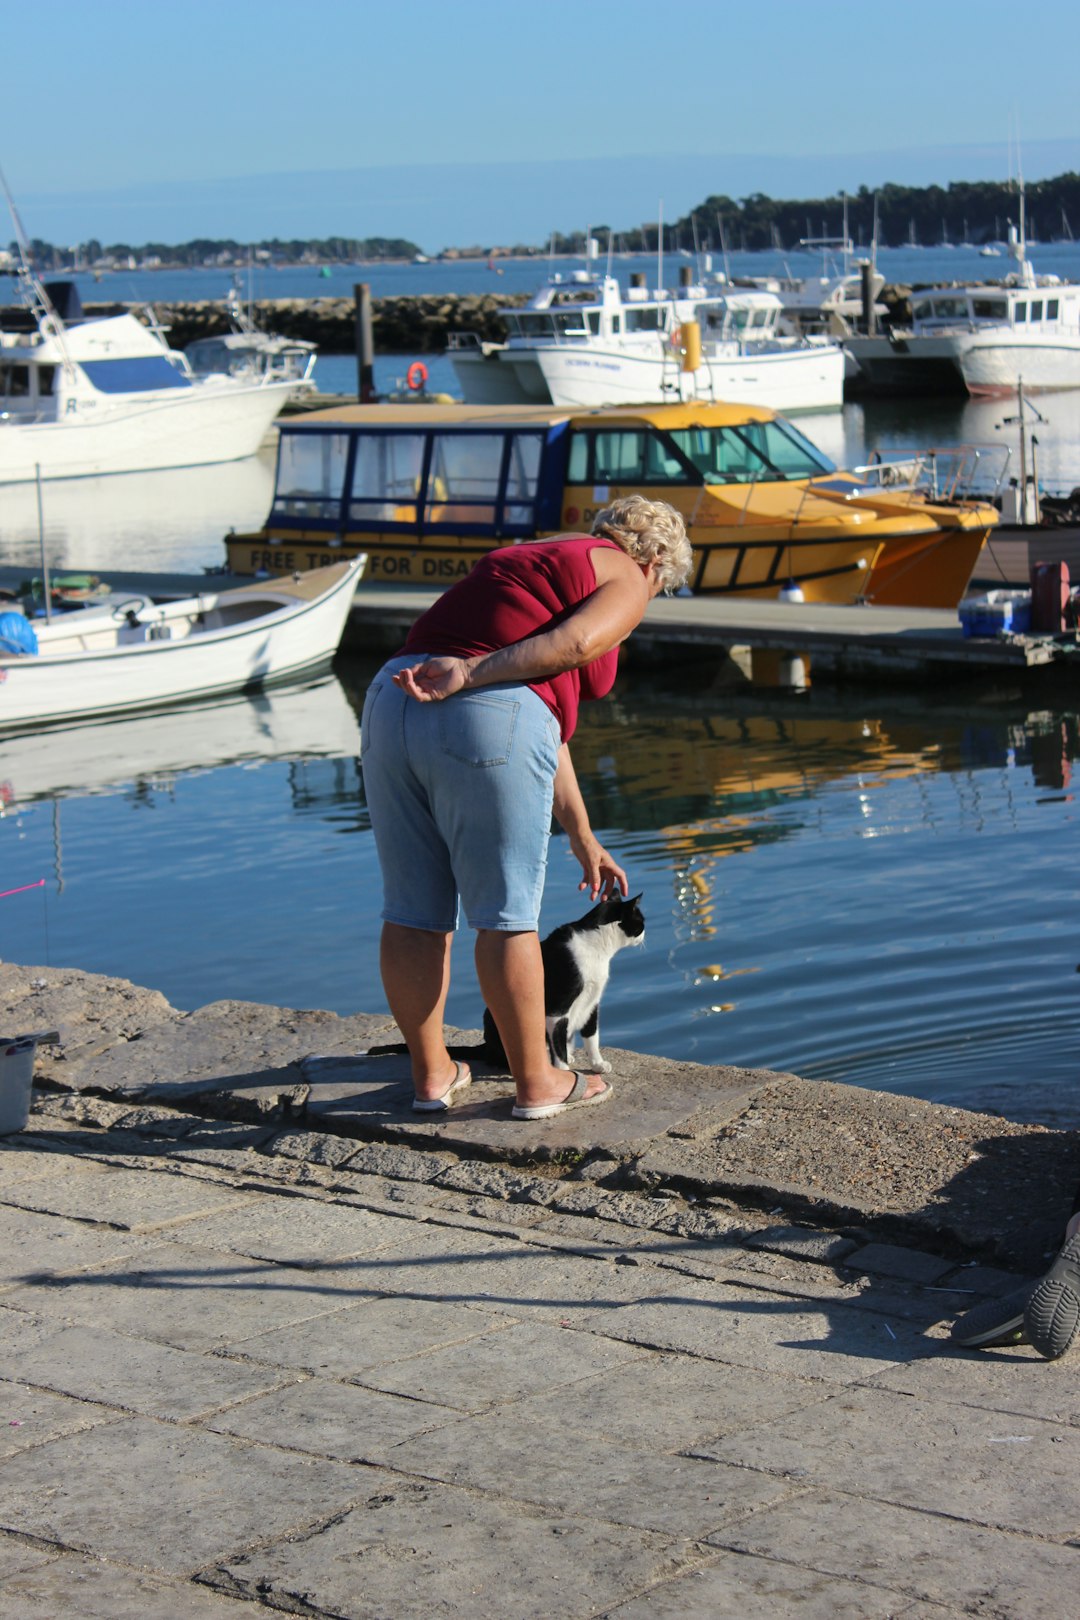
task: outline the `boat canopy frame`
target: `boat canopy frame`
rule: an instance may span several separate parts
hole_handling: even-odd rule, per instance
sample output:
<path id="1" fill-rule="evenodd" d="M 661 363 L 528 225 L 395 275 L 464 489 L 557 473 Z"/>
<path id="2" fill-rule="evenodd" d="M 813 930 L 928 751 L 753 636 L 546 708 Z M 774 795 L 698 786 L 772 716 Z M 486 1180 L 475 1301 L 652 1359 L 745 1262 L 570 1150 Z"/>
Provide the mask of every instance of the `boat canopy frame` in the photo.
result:
<path id="1" fill-rule="evenodd" d="M 550 422 L 432 424 L 421 421 L 374 424 L 343 422 L 282 424 L 280 431 L 274 497 L 268 522 L 276 529 L 346 533 L 451 534 L 512 540 L 530 538 L 559 527 L 570 435 L 567 419 Z M 310 440 L 324 441 L 324 479 L 322 488 L 286 488 L 292 456 L 303 447 L 303 461 Z M 396 446 L 402 450 L 403 472 L 388 477 L 385 470 Z M 467 463 L 470 449 L 478 463 L 472 481 L 459 465 L 462 452 Z M 368 477 L 371 461 L 383 470 L 377 488 Z M 481 447 L 480 441 L 496 439 L 498 445 Z"/>

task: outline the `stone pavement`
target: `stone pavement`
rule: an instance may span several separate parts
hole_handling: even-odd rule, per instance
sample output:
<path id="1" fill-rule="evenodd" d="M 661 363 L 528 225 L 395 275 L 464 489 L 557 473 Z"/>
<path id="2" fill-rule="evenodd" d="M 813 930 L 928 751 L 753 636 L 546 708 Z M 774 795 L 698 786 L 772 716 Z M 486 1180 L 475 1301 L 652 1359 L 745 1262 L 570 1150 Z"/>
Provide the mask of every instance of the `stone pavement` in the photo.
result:
<path id="1" fill-rule="evenodd" d="M 476 1095 L 438 1123 L 409 1115 L 407 1078 L 389 1020 L 222 1003 L 187 1014 L 125 980 L 0 964 L 0 1025 L 9 1032 L 59 1027 L 64 1047 L 39 1050 L 30 1128 L 0 1141 L 0 1391 L 0 1617 L 22 1620 L 236 1620 L 287 1613 L 346 1620 L 559 1619 L 920 1620 L 1074 1620 L 1080 1609 L 1080 1352 L 1048 1365 L 1027 1348 L 965 1353 L 947 1343 L 956 1314 L 1041 1269 L 1076 1172 L 1078 1136 L 782 1075 L 685 1065 L 611 1051 L 618 1096 L 609 1107 L 534 1126 L 511 1122 L 505 1079 L 479 1068 Z M 998 1191 L 1029 1178 L 1018 1212 Z"/>

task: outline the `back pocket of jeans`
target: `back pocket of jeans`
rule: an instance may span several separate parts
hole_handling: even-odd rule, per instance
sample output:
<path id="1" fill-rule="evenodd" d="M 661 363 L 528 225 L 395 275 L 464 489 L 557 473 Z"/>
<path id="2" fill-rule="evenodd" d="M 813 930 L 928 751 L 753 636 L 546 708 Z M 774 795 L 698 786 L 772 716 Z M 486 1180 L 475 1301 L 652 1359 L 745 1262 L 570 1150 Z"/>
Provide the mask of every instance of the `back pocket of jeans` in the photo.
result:
<path id="1" fill-rule="evenodd" d="M 504 765 L 510 760 L 520 706 L 519 700 L 510 698 L 473 694 L 462 701 L 452 699 L 441 707 L 439 713 L 439 730 L 441 746 L 446 755 L 472 768 L 487 768 Z"/>

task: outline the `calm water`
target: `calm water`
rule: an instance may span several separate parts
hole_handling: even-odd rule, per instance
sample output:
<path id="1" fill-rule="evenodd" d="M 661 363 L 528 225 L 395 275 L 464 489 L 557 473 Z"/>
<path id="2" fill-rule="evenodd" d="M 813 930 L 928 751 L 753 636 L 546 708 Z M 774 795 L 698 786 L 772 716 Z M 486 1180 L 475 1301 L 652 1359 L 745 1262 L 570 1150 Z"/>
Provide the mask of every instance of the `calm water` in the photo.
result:
<path id="1" fill-rule="evenodd" d="M 1078 713 L 914 702 L 909 706 L 817 690 L 796 699 L 749 699 L 623 676 L 612 701 L 586 707 L 574 751 L 596 828 L 644 892 L 648 947 L 618 958 L 605 1006 L 604 1035 L 612 1044 L 702 1062 L 768 1067 L 1077 1127 L 1080 984 L 1073 885 L 1077 818 L 1072 779 L 1080 752 Z M 45 880 L 45 886 L 0 901 L 0 957 L 115 974 L 157 988 L 184 1009 L 229 997 L 350 1012 L 382 1010 L 377 971 L 379 880 L 357 763 L 359 700 L 370 669 L 349 663 L 337 678 L 264 697 L 3 743 L 0 753 L 0 890 Z M 583 910 L 565 839 L 553 842 L 543 929 Z M 471 935 L 461 933 L 449 1017 L 466 1028 L 479 1025 L 480 1001 L 471 965 Z"/>
<path id="2" fill-rule="evenodd" d="M 497 295 L 534 292 L 552 267 L 566 274 L 585 265 L 585 261 L 539 259 L 511 261 L 474 260 L 425 264 L 360 264 L 274 268 L 256 266 L 252 274 L 240 273 L 244 295 L 255 299 L 351 296 L 355 283 L 368 282 L 375 298 L 413 293 L 479 293 Z M 236 273 L 229 269 L 203 268 L 189 270 L 113 271 L 99 277 L 84 271 L 74 277 L 84 302 L 225 299 Z M 878 250 L 878 267 L 888 282 L 906 285 L 963 280 L 1000 280 L 1011 268 L 1008 258 L 983 258 L 975 247 L 937 245 L 913 249 L 909 247 Z M 786 252 L 730 253 L 725 264 L 730 276 L 813 275 L 822 273 L 822 255 L 795 249 Z M 1080 279 L 1080 242 L 1029 245 L 1029 255 L 1037 274 L 1055 274 L 1065 279 Z M 615 256 L 612 270 L 625 282 L 632 271 L 641 270 L 656 285 L 657 257 Z M 660 267 L 664 285 L 677 281 L 678 267 L 695 263 L 702 272 L 706 262 L 667 252 Z M 0 275 L 0 302 L 14 299 L 14 280 Z M 725 269 L 723 256 L 713 253 L 712 268 L 718 272 Z M 589 267 L 602 272 L 607 265 L 606 252 Z"/>

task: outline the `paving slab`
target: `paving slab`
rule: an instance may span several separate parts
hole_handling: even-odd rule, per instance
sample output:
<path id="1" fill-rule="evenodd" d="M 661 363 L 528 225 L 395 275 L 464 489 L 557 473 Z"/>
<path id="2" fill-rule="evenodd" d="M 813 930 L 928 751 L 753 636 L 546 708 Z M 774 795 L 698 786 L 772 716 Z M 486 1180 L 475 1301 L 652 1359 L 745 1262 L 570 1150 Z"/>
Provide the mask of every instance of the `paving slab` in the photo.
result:
<path id="1" fill-rule="evenodd" d="M 176 1422 L 183 1422 L 205 1417 L 294 1380 L 299 1374 L 279 1368 L 244 1364 L 176 1349 L 97 1326 L 92 1328 L 59 1326 L 54 1319 L 7 1311 L 0 1318 L 0 1376 L 12 1380 L 24 1379 L 38 1391 L 51 1391 Z M 4 1393 L 13 1409 L 19 1405 L 18 1396 Z M 0 1446 L 7 1436 L 0 1413 Z"/>
<path id="2" fill-rule="evenodd" d="M 1027 1416 L 1080 1429 L 1080 1382 L 1074 1357 L 1049 1365 L 1028 1345 L 977 1351 L 947 1345 L 942 1354 L 907 1366 L 890 1368 L 867 1379 L 868 1387 L 889 1389 L 921 1399 L 934 1397 L 1007 1415 Z"/>
<path id="3" fill-rule="evenodd" d="M 653 1454 L 682 1451 L 706 1443 L 712 1438 L 819 1403 L 828 1393 L 819 1382 L 704 1360 L 697 1357 L 655 1351 L 626 1365 L 593 1370 L 589 1362 L 591 1340 L 582 1346 L 580 1370 L 589 1369 L 586 1376 L 553 1383 L 515 1401 L 512 1410 L 519 1419 L 551 1432 L 603 1438 Z M 565 1355 L 574 1356 L 573 1342 Z"/>
<path id="4" fill-rule="evenodd" d="M 0 1248 L 0 1297 L 6 1297 L 11 1291 L 35 1282 L 93 1267 L 111 1260 L 121 1261 L 146 1252 L 153 1241 L 131 1233 L 13 1207 L 5 1202 L 3 1206 L 4 1241 Z"/>
<path id="5" fill-rule="evenodd" d="M 231 1355 L 301 1371 L 347 1379 L 362 1379 L 372 1369 L 432 1350 L 453 1346 L 457 1355 L 467 1357 L 471 1341 L 486 1333 L 512 1325 L 508 1317 L 464 1304 L 453 1304 L 410 1298 L 372 1298 L 313 1323 L 306 1317 L 297 1322 L 244 1336 L 240 1331 L 223 1346 Z"/>
<path id="6" fill-rule="evenodd" d="M 31 1387 L 16 1379 L 0 1379 L 0 1459 L 7 1461 L 28 1450 L 43 1445 L 52 1439 L 116 1420 L 117 1414 L 104 1407 L 53 1394 Z"/>
<path id="7" fill-rule="evenodd" d="M 80 1620 L 266 1620 L 267 1612 L 262 1606 L 228 1599 L 192 1582 L 172 1581 L 137 1568 L 106 1564 L 95 1558 L 54 1555 L 7 1580 L 0 1578 L 0 1611 L 23 1620 L 59 1620 L 63 1617 L 76 1617 Z"/>
<path id="8" fill-rule="evenodd" d="M 24 1452 L 5 1463 L 3 1527 L 51 1541 L 65 1549 L 88 1552 L 174 1575 L 185 1575 L 214 1560 L 234 1555 L 270 1537 L 297 1534 L 345 1510 L 371 1487 L 362 1472 L 334 1462 L 249 1443 L 205 1431 L 132 1416 Z"/>
<path id="9" fill-rule="evenodd" d="M 341 1461 L 372 1463 L 385 1462 L 396 1446 L 420 1433 L 461 1421 L 461 1413 L 454 1408 L 322 1378 L 308 1378 L 217 1415 L 207 1425 L 217 1431 Z"/>
<path id="10" fill-rule="evenodd" d="M 1080 1430 L 1027 1416 L 989 1411 L 936 1398 L 917 1399 L 854 1388 L 818 1406 L 721 1439 L 703 1454 L 776 1474 L 795 1475 L 810 1484 L 1046 1538 L 1062 1539 L 1076 1534 L 1077 1480 L 1080 1476 Z"/>
<path id="11" fill-rule="evenodd" d="M 251 1201 L 244 1192 L 158 1169 L 149 1187 L 138 1171 L 102 1166 L 100 1174 L 41 1178 L 19 1182 L 5 1191 L 4 1199 L 11 1206 L 43 1214 L 67 1216 L 135 1233 L 149 1233 L 162 1226 L 220 1210 L 241 1208 Z"/>
<path id="12" fill-rule="evenodd" d="M 410 1474 L 474 1488 L 504 1499 L 523 1500 L 564 1517 L 590 1519 L 701 1540 L 720 1526 L 790 1494 L 792 1487 L 782 1480 L 734 1466 L 710 1466 L 704 1458 L 649 1453 L 592 1435 L 576 1435 L 571 1448 L 553 1431 L 539 1432 L 515 1411 L 501 1411 L 490 1416 L 436 1429 L 402 1442 L 389 1454 L 388 1463 Z M 521 1468 L 524 1456 L 529 1458 L 528 1470 Z"/>
<path id="13" fill-rule="evenodd" d="M 467 1614 L 474 1620 L 507 1620 L 509 1599 L 515 1620 L 551 1620 L 552 1615 L 583 1616 L 610 1606 L 670 1575 L 691 1559 L 690 1545 L 663 1536 L 591 1520 L 564 1518 L 537 1510 L 528 1516 L 518 1507 L 445 1485 L 407 1482 L 389 1472 L 373 1476 L 374 1488 L 365 1502 L 318 1534 L 280 1544 L 220 1566 L 203 1577 L 245 1598 L 257 1592 L 279 1608 L 296 1608 L 302 1603 L 343 1620 L 421 1620 Z"/>
<path id="14" fill-rule="evenodd" d="M 778 1620 L 782 1616 L 797 1616 L 799 1620 L 908 1620 L 909 1612 L 901 1593 L 761 1558 L 728 1556 L 650 1588 L 647 1593 L 605 1613 L 600 1620 L 718 1620 L 722 1616 L 738 1616 L 740 1620 Z"/>
<path id="15" fill-rule="evenodd" d="M 759 1512 L 730 1532 L 721 1531 L 712 1540 L 749 1555 L 780 1559 L 802 1570 L 855 1578 L 928 1603 L 950 1605 L 967 1614 L 1001 1616 L 1011 1620 L 1061 1620 L 1075 1608 L 1080 1585 L 1080 1548 L 976 1526 L 959 1517 L 959 1500 L 953 1513 L 923 1512 L 837 1492 L 813 1490 L 799 1498 Z"/>
<path id="16" fill-rule="evenodd" d="M 678 1286 L 657 1286 L 650 1296 L 603 1312 L 576 1317 L 575 1328 L 618 1337 L 639 1345 L 697 1355 L 708 1359 L 837 1384 L 853 1383 L 871 1372 L 926 1354 L 924 1337 L 909 1323 L 827 1300 L 802 1301 L 762 1289 L 704 1284 L 687 1278 Z"/>
<path id="17" fill-rule="evenodd" d="M 303 1198 L 256 1199 L 247 1197 L 227 1203 L 219 1198 L 219 1208 L 187 1221 L 177 1231 L 183 1241 L 236 1254 L 302 1267 L 316 1267 L 400 1246 L 408 1234 L 402 1219 L 340 1204 L 313 1203 Z"/>
<path id="18" fill-rule="evenodd" d="M 356 1306 L 365 1295 L 348 1272 L 289 1268 L 239 1258 L 221 1251 L 173 1243 L 147 1249 L 132 1261 L 80 1271 L 42 1284 L 30 1284 L 5 1295 L 6 1305 L 91 1327 L 101 1327 L 190 1350 L 205 1351 L 285 1323 L 309 1319 Z"/>
<path id="19" fill-rule="evenodd" d="M 570 1334 L 566 1330 L 530 1322 L 513 1324 L 471 1339 L 464 1354 L 456 1347 L 436 1349 L 403 1361 L 368 1370 L 362 1377 L 365 1384 L 420 1400 L 428 1400 L 469 1413 L 482 1412 L 554 1383 L 561 1389 L 569 1389 L 596 1370 L 617 1366 L 640 1358 L 640 1353 L 622 1342 Z"/>

